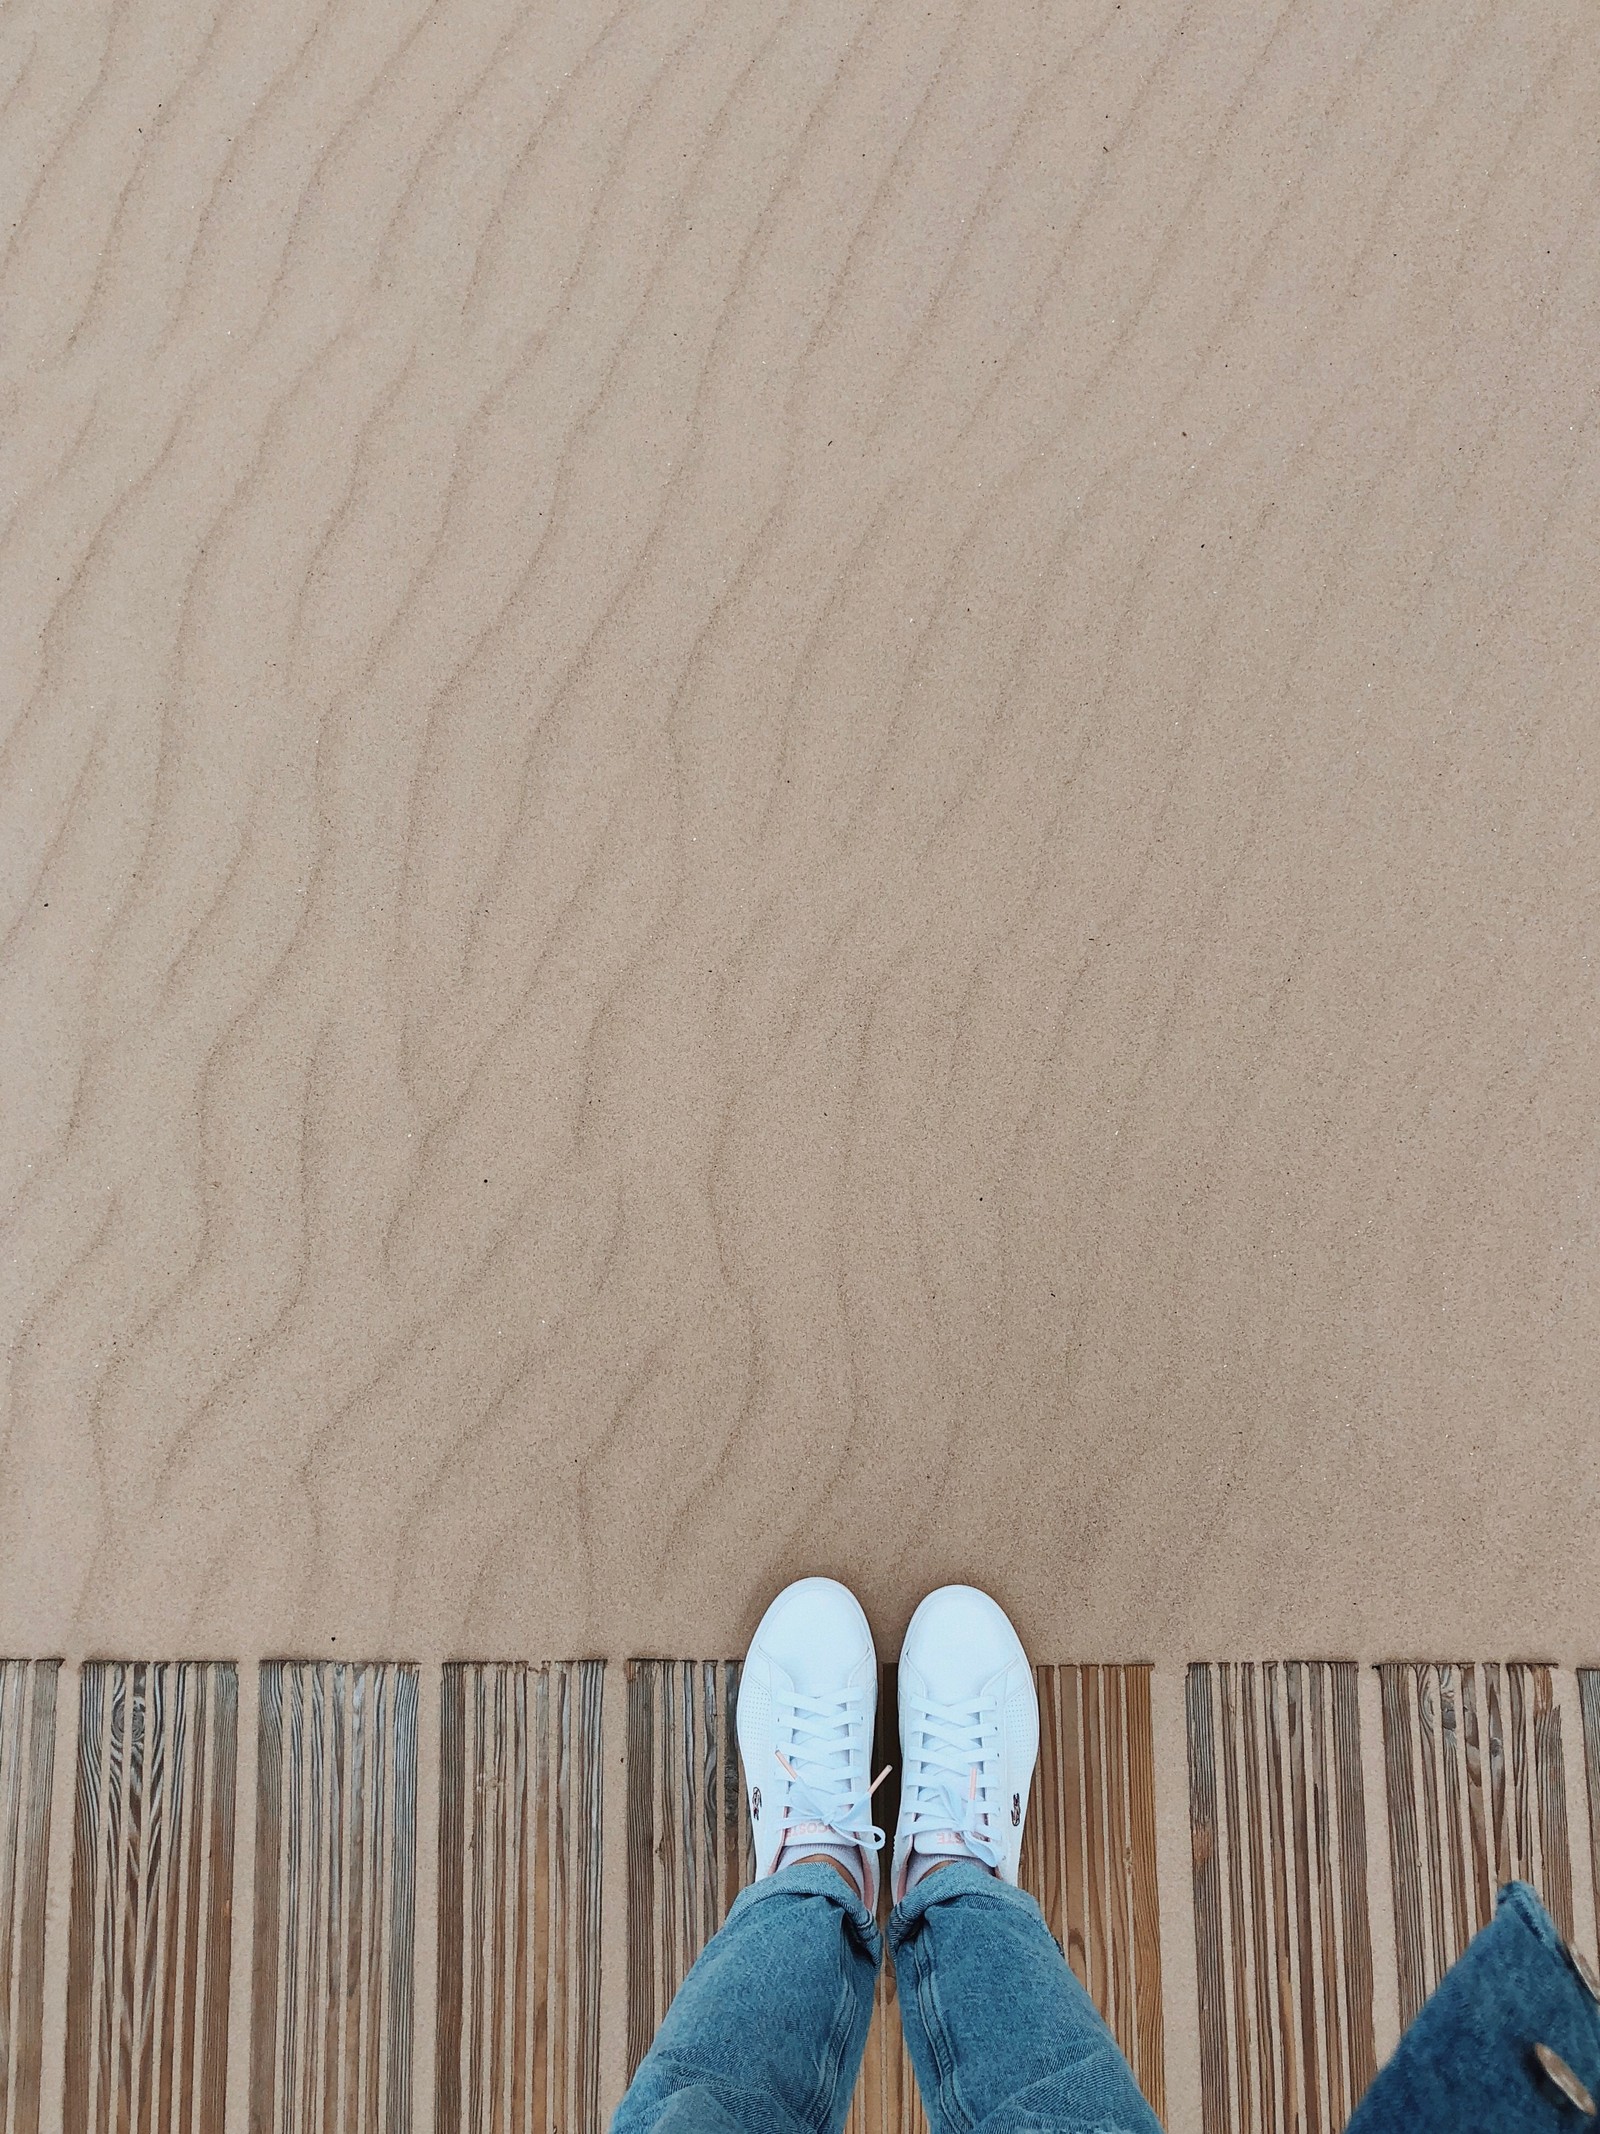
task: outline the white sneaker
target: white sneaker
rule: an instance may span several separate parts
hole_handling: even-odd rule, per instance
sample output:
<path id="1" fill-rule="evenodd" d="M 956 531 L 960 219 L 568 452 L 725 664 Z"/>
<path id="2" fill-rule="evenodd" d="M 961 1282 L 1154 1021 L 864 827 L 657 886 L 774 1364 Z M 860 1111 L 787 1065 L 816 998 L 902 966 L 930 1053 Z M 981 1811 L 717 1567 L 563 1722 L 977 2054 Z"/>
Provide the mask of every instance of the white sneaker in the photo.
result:
<path id="1" fill-rule="evenodd" d="M 878 1857 L 885 1833 L 870 1822 L 870 1796 L 878 1782 L 869 1776 L 877 1697 L 877 1662 L 870 1627 L 854 1594 L 831 1578 L 811 1577 L 787 1586 L 767 1608 L 748 1650 L 738 1690 L 736 1725 L 749 1799 L 758 1880 L 811 1851 L 859 1859 L 859 1880 L 868 1910 L 876 1906 Z"/>
<path id="2" fill-rule="evenodd" d="M 897 1903 L 907 1892 L 916 1864 L 932 1855 L 975 1859 L 1016 1885 L 1023 1828 L 1038 1749 L 1038 1701 L 1026 1653 L 1007 1615 L 991 1597 L 970 1586 L 947 1586 L 927 1596 L 915 1612 L 902 1645 L 898 1677 L 902 1772 L 900 1810 L 893 1853 L 892 1892 Z"/>

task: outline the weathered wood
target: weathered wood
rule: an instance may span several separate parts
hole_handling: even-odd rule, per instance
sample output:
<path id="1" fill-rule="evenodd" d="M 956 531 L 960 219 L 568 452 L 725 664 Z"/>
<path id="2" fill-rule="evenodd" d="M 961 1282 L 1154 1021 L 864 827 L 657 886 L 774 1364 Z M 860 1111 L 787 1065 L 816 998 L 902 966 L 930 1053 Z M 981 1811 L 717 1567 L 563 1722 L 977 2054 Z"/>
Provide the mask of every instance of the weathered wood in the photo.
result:
<path id="1" fill-rule="evenodd" d="M 1386 1773 L 1402 2022 L 1408 2022 L 1491 1913 L 1492 1887 L 1514 1876 L 1531 1882 L 1564 1935 L 1572 1932 L 1572 1873 L 1561 1726 L 1549 1666 L 1542 1663 L 1416 1663 L 1382 1665 Z"/>
<path id="2" fill-rule="evenodd" d="M 1586 1779 L 1586 1795 L 1590 1842 L 1590 1869 L 1596 1915 L 1600 1918 L 1600 1668 L 1579 1669 L 1578 1678 Z"/>
<path id="3" fill-rule="evenodd" d="M 1202 2117 L 1207 2134 L 1300 2129 L 1306 2134 L 1339 2134 L 1373 2075 L 1371 1954 L 1354 1662 L 1199 1663 L 1189 1670 L 1190 1802 L 1196 1870 L 1197 1993 L 1201 2043 Z M 1202 1889 L 1201 1863 L 1214 1850 L 1215 1895 Z M 1213 1910 L 1226 1919 L 1226 1934 L 1202 1915 Z"/>
<path id="4" fill-rule="evenodd" d="M 416 1861 L 417 1669 L 404 1665 L 282 1661 L 262 1666 L 258 1750 L 254 1973 L 252 1981 L 251 2125 L 255 2134 L 407 2133 L 412 2119 L 412 2040 Z M 222 2098 L 223 2068 L 208 2077 Z"/>
<path id="5" fill-rule="evenodd" d="M 1326 2078 L 1329 2128 L 1342 2127 L 1348 2115 L 1345 2043 L 1339 2020 L 1339 1955 L 1337 1897 L 1332 1874 L 1332 1845 L 1329 1795 L 1332 1772 L 1328 1753 L 1327 1666 L 1315 1661 L 1306 1669 L 1311 1736 L 1309 1764 L 1310 1807 L 1318 1909 L 1323 2061 Z"/>
<path id="6" fill-rule="evenodd" d="M 1540 1853 L 1543 1870 L 1542 1897 L 1560 1933 L 1570 1942 L 1574 1932 L 1572 1874 L 1565 1786 L 1565 1773 L 1560 1711 L 1555 1707 L 1550 1667 L 1541 1665 L 1531 1668 L 1533 1751 Z"/>
<path id="7" fill-rule="evenodd" d="M 1154 1746 L 1150 1670 L 1136 1665 L 1123 1670 L 1129 1781 L 1130 1871 L 1134 1963 L 1135 2037 L 1131 2059 L 1145 2094 L 1158 2116 L 1165 2117 L 1166 2096 L 1155 1803 Z"/>
<path id="8" fill-rule="evenodd" d="M 1387 1803 L 1400 2021 L 1402 2029 L 1410 2023 L 1426 1998 L 1428 1969 L 1424 1943 L 1422 1865 L 1418 1836 L 1413 1758 L 1412 1696 L 1408 1693 L 1412 1670 L 1400 1663 L 1385 1663 L 1379 1668 L 1383 1714 Z"/>
<path id="9" fill-rule="evenodd" d="M 1294 1920 L 1305 2126 L 1308 2134 L 1322 2134 L 1324 2114 L 1319 2067 L 1319 1990 L 1314 1968 L 1310 1861 L 1312 1840 L 1306 1772 L 1305 1713 L 1301 1662 L 1289 1661 L 1284 1667 L 1285 1682 L 1290 1811 L 1295 1879 Z"/>
<path id="10" fill-rule="evenodd" d="M 1483 1751 L 1478 1712 L 1478 1690 L 1475 1670 L 1469 1666 L 1460 1668 L 1461 1717 L 1465 1782 L 1464 1820 L 1471 1855 L 1472 1929 L 1477 1931 L 1491 1919 L 1493 1905 Z"/>
<path id="11" fill-rule="evenodd" d="M 155 2134 L 221 2134 L 230 1977 L 237 1679 L 230 1664 L 93 1662 L 82 1670 L 69 1948 L 63 2126 L 69 2134 L 107 2126 Z M 37 2073 L 26 2106 L 29 2134 L 38 2125 Z"/>
<path id="12" fill-rule="evenodd" d="M 1337 1662 L 1330 1665 L 1340 1873 L 1340 1928 L 1349 2075 L 1348 2109 L 1352 2112 L 1376 2074 L 1373 1966 L 1368 1894 L 1365 1795 L 1360 1733 L 1357 1669 L 1353 1662 Z"/>
<path id="13" fill-rule="evenodd" d="M 1226 1858 L 1227 1934 L 1224 1946 L 1233 1983 L 1231 1993 L 1218 1981 L 1211 1988 L 1219 2004 L 1231 2004 L 1233 2018 L 1233 2104 L 1238 2134 L 1254 2134 L 1257 2087 L 1255 2057 L 1246 1984 L 1249 1969 L 1250 1927 L 1244 1896 L 1244 1848 L 1240 1791 L 1239 1746 L 1233 1667 L 1217 1668 L 1220 1711 L 1217 1731 L 1221 1747 L 1223 1819 L 1223 1852 Z"/>
<path id="14" fill-rule="evenodd" d="M 1228 2059 L 1225 2036 L 1227 1991 L 1221 1912 L 1214 1714 L 1211 1669 L 1203 1664 L 1189 1668 L 1186 1686 L 1190 1815 L 1200 2041 L 1202 2123 L 1204 2134 L 1225 2134 L 1232 2124 Z"/>
<path id="15" fill-rule="evenodd" d="M 41 2100 L 44 1938 L 59 1661 L 0 1660 L 0 2134 L 37 2134 Z"/>
<path id="16" fill-rule="evenodd" d="M 447 1665 L 441 1686 L 440 1885 L 434 2125 L 441 2134 L 594 2134 L 598 2120 L 600 1880 L 603 1802 L 601 1719 L 603 1667 L 601 1663 L 468 1663 Z"/>
<path id="17" fill-rule="evenodd" d="M 1238 1678 L 1240 1739 L 1245 1773 L 1245 1817 L 1249 1855 L 1250 1903 L 1250 1962 L 1255 2022 L 1255 2063 L 1262 2103 L 1262 2126 L 1267 2129 L 1276 2128 L 1279 2091 L 1277 2054 L 1270 2048 L 1275 2031 L 1273 1992 L 1276 1971 L 1270 1960 L 1269 1922 L 1270 1918 L 1269 1876 L 1261 1768 L 1261 1735 L 1256 1698 L 1256 1671 L 1253 1664 L 1221 1671 L 1225 1678 L 1230 1672 Z"/>

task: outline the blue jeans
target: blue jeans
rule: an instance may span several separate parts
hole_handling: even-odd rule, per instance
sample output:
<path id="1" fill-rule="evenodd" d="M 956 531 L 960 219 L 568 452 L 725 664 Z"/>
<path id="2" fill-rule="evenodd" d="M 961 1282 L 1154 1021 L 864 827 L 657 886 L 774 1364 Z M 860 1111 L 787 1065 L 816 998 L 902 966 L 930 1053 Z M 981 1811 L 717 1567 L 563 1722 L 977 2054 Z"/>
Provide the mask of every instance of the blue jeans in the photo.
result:
<path id="1" fill-rule="evenodd" d="M 1528 1884 L 1509 1883 L 1500 1890 L 1496 1917 L 1477 1934 L 1428 1999 L 1349 2121 L 1347 2134 L 1542 2134 L 1575 2134 L 1598 2123 L 1565 2097 L 1539 2062 L 1535 2048 L 1542 2044 L 1559 2056 L 1593 2097 L 1600 2097 L 1600 2006 L 1576 1967 L 1553 1921 Z"/>
<path id="2" fill-rule="evenodd" d="M 883 1935 L 839 1874 L 827 1865 L 797 1865 L 746 1888 L 687 1976 L 616 2114 L 611 2134 L 839 2134 L 849 2109 L 869 2026 Z M 904 2034 L 933 2134 L 1022 2134 L 1022 2129 L 1092 2129 L 1097 2134 L 1159 2134 L 1159 2124 L 1097 2010 L 1064 1958 L 1033 1898 L 973 1865 L 957 1863 L 926 1876 L 890 1916 L 889 1929 Z"/>
<path id="3" fill-rule="evenodd" d="M 686 1979 L 612 2123 L 617 2134 L 840 2134 L 866 2042 L 882 1935 L 831 1867 L 799 1865 L 745 1889 Z M 1153 2134 L 1159 2125 L 1091 2000 L 1067 1965 L 1032 1899 L 972 1866 L 956 1865 L 928 1876 L 890 1916 L 902 2024 L 933 2134 Z M 1534 2053 L 1541 2042 L 1559 2056 L 1592 2094 L 1600 2098 L 1600 2008 L 1530 1887 L 1507 1884 L 1496 1915 L 1440 1983 L 1357 2108 L 1346 2134 L 1569 2134 L 1596 2124 L 1561 2093 Z"/>

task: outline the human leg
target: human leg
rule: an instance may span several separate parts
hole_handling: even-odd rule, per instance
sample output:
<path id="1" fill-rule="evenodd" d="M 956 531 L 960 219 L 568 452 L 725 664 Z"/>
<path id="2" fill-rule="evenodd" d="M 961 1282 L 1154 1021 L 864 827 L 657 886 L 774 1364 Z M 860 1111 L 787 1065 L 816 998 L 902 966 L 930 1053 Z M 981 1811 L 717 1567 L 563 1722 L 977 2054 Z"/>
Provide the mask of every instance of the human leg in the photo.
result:
<path id="1" fill-rule="evenodd" d="M 853 1595 L 830 1579 L 807 1579 L 785 1589 L 764 1614 L 745 1660 L 736 1725 L 751 1814 L 757 1880 L 741 1896 L 686 1978 L 613 2123 L 617 2134 L 839 2134 L 865 2046 L 882 1939 L 872 1917 L 882 1833 L 870 1824 L 868 1764 L 876 1705 L 877 1662 L 867 1621 Z"/>
<path id="2" fill-rule="evenodd" d="M 1011 2130 L 1059 2130 L 1063 2134 L 1157 2134 L 1159 2125 L 1102 2018 L 1066 1962 L 1035 1901 L 1017 1886 L 1021 1843 L 1038 1743 L 1038 1715 L 1031 1670 L 1014 1628 L 993 1599 L 970 1587 L 947 1587 L 928 1597 L 913 1617 L 900 1658 L 902 1798 L 893 1862 L 894 1909 L 889 1928 L 905 2036 L 934 2134 L 1011 2134 Z"/>
<path id="3" fill-rule="evenodd" d="M 1159 2123 L 1089 1995 L 1066 1962 L 1034 1899 L 974 1861 L 957 1861 L 925 1875 L 894 1910 L 889 1929 L 904 2031 L 933 2134 L 1021 2134 L 1021 2130 L 1048 2130 L 1050 2134 L 1158 2134 Z"/>
<path id="4" fill-rule="evenodd" d="M 835 2134 L 843 2124 L 864 2048 L 882 1939 L 863 1903 L 829 1861 L 791 1865 L 746 1887 L 688 1974 L 614 2118 L 613 2134 L 671 2133 L 735 2127 L 743 2134 Z"/>

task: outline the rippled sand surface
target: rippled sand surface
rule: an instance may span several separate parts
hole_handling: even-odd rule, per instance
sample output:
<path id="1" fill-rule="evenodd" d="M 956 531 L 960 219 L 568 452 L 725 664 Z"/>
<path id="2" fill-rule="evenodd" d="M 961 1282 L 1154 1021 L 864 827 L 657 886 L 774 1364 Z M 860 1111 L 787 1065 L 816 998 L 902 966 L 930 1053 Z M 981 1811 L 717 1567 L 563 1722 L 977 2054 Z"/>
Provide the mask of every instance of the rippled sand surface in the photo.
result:
<path id="1" fill-rule="evenodd" d="M 1600 53 L 1587 7 L 854 0 L 288 0 L 16 2 L 0 18 L 0 458 L 0 942 L 5 1367 L 0 1644 L 18 1654 L 733 1652 L 774 1584 L 804 1569 L 850 1576 L 891 1644 L 929 1583 L 981 1579 L 1052 1658 L 1441 1651 L 1594 1659 L 1600 1214 L 1597 932 Z"/>

